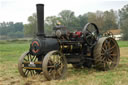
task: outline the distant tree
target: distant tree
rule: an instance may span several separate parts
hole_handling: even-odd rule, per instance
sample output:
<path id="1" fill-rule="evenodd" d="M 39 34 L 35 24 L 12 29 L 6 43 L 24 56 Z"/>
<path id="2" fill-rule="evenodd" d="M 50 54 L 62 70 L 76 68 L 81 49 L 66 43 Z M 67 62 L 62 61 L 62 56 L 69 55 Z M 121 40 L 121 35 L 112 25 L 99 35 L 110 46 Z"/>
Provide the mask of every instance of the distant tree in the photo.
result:
<path id="1" fill-rule="evenodd" d="M 96 13 L 89 12 L 88 15 L 88 22 L 92 22 L 96 24 L 98 27 L 100 31 L 100 32 L 104 32 L 111 29 L 117 29 L 118 27 L 117 21 L 118 21 L 116 12 L 113 10 L 109 10 L 111 11 L 106 11 L 104 12 L 100 11 L 96 11 Z"/>
<path id="2" fill-rule="evenodd" d="M 89 22 L 95 23 L 98 27 L 100 31 L 100 32 L 104 32 L 111 29 L 117 29 L 118 27 L 117 21 L 118 23 L 117 13 L 113 10 L 102 12 L 104 11 L 89 12 L 82 15 L 80 15 L 76 17 L 74 12 L 70 10 L 63 10 L 57 15 L 59 16 L 50 16 L 46 17 L 44 25 L 45 27 L 45 33 L 47 34 L 51 34 L 52 30 L 52 28 L 58 23 L 56 22 L 61 22 L 61 24 L 65 26 L 66 28 L 67 26 L 67 29 L 71 31 L 76 30 L 83 30 L 83 29 L 86 23 L 87 24 Z M 26 36 L 30 36 L 34 35 L 37 31 L 36 27 L 37 29 L 36 22 L 37 22 L 36 18 L 36 14 L 34 14 L 28 18 L 28 22 L 30 23 L 24 25 L 24 31 Z"/>
<path id="3" fill-rule="evenodd" d="M 82 14 L 84 15 L 80 15 L 78 16 L 79 22 L 80 23 L 78 23 L 80 27 L 80 29 L 81 31 L 88 22 L 88 15 L 86 14 Z"/>
<path id="4" fill-rule="evenodd" d="M 105 29 L 103 29 L 104 21 L 103 22 L 104 13 L 102 11 L 98 11 L 95 13 L 89 12 L 88 15 L 88 22 L 91 22 L 96 24 L 101 32 Z"/>
<path id="5" fill-rule="evenodd" d="M 70 30 L 73 30 L 71 29 L 76 26 L 73 25 L 77 25 L 76 24 L 72 22 L 75 20 L 76 20 L 76 18 L 74 12 L 70 10 L 64 10 L 59 13 L 60 21 L 60 22 Z"/>
<path id="6" fill-rule="evenodd" d="M 119 9 L 120 22 L 121 27 L 123 35 L 123 39 L 126 40 L 128 40 L 128 4 L 126 5 L 120 10 Z"/>
<path id="7" fill-rule="evenodd" d="M 59 17 L 53 16 L 48 16 L 47 18 L 46 16 L 45 23 L 53 27 L 57 25 L 55 24 L 61 19 Z"/>
<path id="8" fill-rule="evenodd" d="M 23 29 L 24 29 L 23 24 L 24 23 L 19 22 L 15 23 L 11 22 L 2 22 L 4 23 L 0 23 L 0 36 L 6 36 L 6 38 L 20 38 L 24 36 Z"/>
<path id="9" fill-rule="evenodd" d="M 2 22 L 4 23 L 0 23 L 0 35 L 7 35 L 8 31 L 7 28 L 8 30 L 6 22 Z"/>
<path id="10" fill-rule="evenodd" d="M 37 31 L 37 24 L 36 26 L 37 22 L 37 17 L 35 13 L 33 15 L 28 17 L 28 21 L 29 23 L 24 25 L 24 33 L 26 37 L 31 37 L 35 35 L 36 35 Z"/>
<path id="11" fill-rule="evenodd" d="M 46 16 L 45 23 L 45 33 L 49 35 L 52 33 L 53 27 L 55 27 L 58 21 L 59 23 L 60 19 L 61 18 L 54 16 L 48 16 L 47 18 Z"/>
<path id="12" fill-rule="evenodd" d="M 111 11 L 105 11 L 104 14 L 104 27 L 105 31 L 112 29 L 117 29 L 118 27 L 118 26 L 117 22 L 118 24 L 117 19 L 117 15 L 115 11 L 113 10 L 109 10 Z"/>
<path id="13" fill-rule="evenodd" d="M 104 13 L 101 11 L 96 11 L 96 23 L 99 28 L 99 29 L 102 33 L 104 29 L 104 27 L 103 27 L 105 23 L 104 23 L 103 19 L 104 21 Z"/>
<path id="14" fill-rule="evenodd" d="M 59 15 L 61 19 L 61 21 L 65 26 L 69 26 L 69 25 L 72 21 L 72 20 L 74 17 L 74 12 L 73 12 L 70 10 L 64 10 L 60 12 Z"/>
<path id="15" fill-rule="evenodd" d="M 29 23 L 28 24 L 24 24 L 24 33 L 26 37 L 32 37 L 36 35 L 37 31 L 37 15 L 34 13 L 33 15 L 28 17 L 28 21 Z M 44 24 L 45 33 L 49 35 L 50 35 L 51 31 L 52 33 L 52 28 L 56 25 L 56 21 L 57 22 L 59 18 L 55 16 L 50 16 L 46 17 Z"/>
<path id="16" fill-rule="evenodd" d="M 18 22 L 14 24 L 14 30 L 13 28 L 14 32 L 19 32 L 17 31 L 22 32 L 23 32 L 23 23 L 20 23 Z"/>

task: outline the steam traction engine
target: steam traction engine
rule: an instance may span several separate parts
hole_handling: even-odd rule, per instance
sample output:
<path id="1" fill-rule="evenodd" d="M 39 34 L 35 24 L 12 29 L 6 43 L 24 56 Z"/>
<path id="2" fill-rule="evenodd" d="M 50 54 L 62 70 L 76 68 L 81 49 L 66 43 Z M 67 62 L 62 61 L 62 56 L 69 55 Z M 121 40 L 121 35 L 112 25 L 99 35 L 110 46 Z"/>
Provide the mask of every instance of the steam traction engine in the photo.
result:
<path id="1" fill-rule="evenodd" d="M 54 28 L 55 34 L 51 36 L 45 35 L 44 32 L 44 5 L 42 4 L 37 4 L 37 14 L 38 28 L 38 32 L 36 38 L 32 40 L 32 43 L 30 44 L 30 48 L 28 52 L 26 52 L 20 57 L 18 65 L 18 69 L 20 74 L 24 77 L 26 77 L 32 75 L 36 75 L 42 73 L 43 73 L 46 78 L 46 79 L 50 80 L 55 79 L 60 79 L 64 77 L 67 70 L 67 64 L 72 64 L 74 68 L 94 67 L 97 69 L 102 70 L 108 70 L 113 69 L 118 65 L 120 57 L 120 53 L 118 45 L 116 41 L 111 37 L 101 37 L 99 33 L 98 27 L 93 23 L 90 23 L 86 24 L 82 31 L 73 32 L 73 33 L 68 31 L 65 26 L 58 25 L 55 27 Z"/>

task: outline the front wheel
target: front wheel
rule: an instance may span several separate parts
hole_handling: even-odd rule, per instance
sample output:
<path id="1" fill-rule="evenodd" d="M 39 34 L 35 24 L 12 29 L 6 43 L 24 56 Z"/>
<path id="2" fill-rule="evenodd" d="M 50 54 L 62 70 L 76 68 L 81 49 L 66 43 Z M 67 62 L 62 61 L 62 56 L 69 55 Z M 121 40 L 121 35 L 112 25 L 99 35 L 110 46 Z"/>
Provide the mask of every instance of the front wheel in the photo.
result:
<path id="1" fill-rule="evenodd" d="M 47 56 L 44 57 L 43 64 L 43 69 L 44 75 L 47 79 L 48 80 L 54 80 L 61 79 L 65 76 L 67 69 L 67 62 L 65 56 L 60 52 L 56 50 L 55 51 L 51 51 L 45 55 Z"/>
<path id="2" fill-rule="evenodd" d="M 21 76 L 26 77 L 36 75 L 41 73 L 42 71 L 42 69 L 38 67 L 35 66 L 38 65 L 38 66 L 42 64 L 43 63 L 39 62 L 37 57 L 32 55 L 28 52 L 24 52 L 26 53 L 23 53 L 19 60 L 18 65 L 18 70 Z"/>

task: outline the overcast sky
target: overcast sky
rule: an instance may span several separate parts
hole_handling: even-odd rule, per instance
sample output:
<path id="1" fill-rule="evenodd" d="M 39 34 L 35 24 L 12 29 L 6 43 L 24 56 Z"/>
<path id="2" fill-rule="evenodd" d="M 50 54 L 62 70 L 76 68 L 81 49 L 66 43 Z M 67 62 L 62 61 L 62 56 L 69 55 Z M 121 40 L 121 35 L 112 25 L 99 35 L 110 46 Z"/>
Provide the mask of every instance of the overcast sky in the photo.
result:
<path id="1" fill-rule="evenodd" d="M 0 0 L 0 22 L 7 21 L 5 22 L 9 21 L 20 22 L 27 23 L 27 20 L 28 16 L 33 15 L 31 14 L 36 12 L 36 6 L 34 6 L 38 3 L 44 3 L 45 5 L 45 17 L 54 15 L 58 15 L 59 11 L 60 13 L 61 11 L 66 9 L 74 11 L 76 16 L 89 12 L 96 12 L 94 11 L 99 10 L 104 11 L 112 9 L 116 10 L 121 9 L 124 5 L 128 4 L 128 0 Z"/>

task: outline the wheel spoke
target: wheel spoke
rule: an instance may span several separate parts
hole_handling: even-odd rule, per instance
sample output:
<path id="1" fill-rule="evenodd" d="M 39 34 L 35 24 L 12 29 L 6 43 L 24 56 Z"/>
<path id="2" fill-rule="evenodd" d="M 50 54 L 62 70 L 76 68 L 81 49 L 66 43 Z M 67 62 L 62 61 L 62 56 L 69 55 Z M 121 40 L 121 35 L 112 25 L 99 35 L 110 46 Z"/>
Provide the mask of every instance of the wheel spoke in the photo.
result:
<path id="1" fill-rule="evenodd" d="M 109 58 L 107 58 L 108 63 L 109 62 L 111 62 L 113 61 Z"/>
<path id="2" fill-rule="evenodd" d="M 27 53 L 28 61 L 31 60 L 29 59 L 29 55 Z"/>
<path id="3" fill-rule="evenodd" d="M 105 51 L 104 47 L 103 46 L 102 49 L 104 53 Z"/>
<path id="4" fill-rule="evenodd" d="M 56 63 L 59 63 L 59 57 L 60 56 L 56 55 Z"/>
<path id="5" fill-rule="evenodd" d="M 30 73 L 32 77 L 32 71 L 30 69 Z"/>
<path id="6" fill-rule="evenodd" d="M 34 71 L 36 70 L 32 70 L 32 74 L 35 75 Z"/>
<path id="7" fill-rule="evenodd" d="M 58 56 L 58 63 L 61 63 L 60 58 L 61 58 L 60 55 L 56 55 Z"/>
<path id="8" fill-rule="evenodd" d="M 57 72 L 59 75 L 60 77 L 61 75 L 61 70 L 60 67 L 57 71 Z"/>
<path id="9" fill-rule="evenodd" d="M 47 54 L 45 59 L 44 57 L 43 63 L 43 67 L 44 75 L 48 80 L 54 79 L 58 79 L 62 77 L 63 74 L 64 76 L 65 71 L 63 71 L 62 75 L 61 72 L 61 71 L 67 68 L 60 69 L 62 68 L 60 67 L 64 66 L 60 63 L 66 62 L 61 60 L 63 60 L 63 55 L 58 51 L 53 51 L 53 53 Z"/>
<path id="10" fill-rule="evenodd" d="M 98 69 L 105 70 L 113 69 L 114 68 L 118 65 L 119 61 L 119 57 L 121 57 L 119 55 L 120 51 L 119 53 L 119 48 L 117 44 L 116 40 L 112 39 L 114 38 L 108 37 L 102 37 L 104 38 L 100 38 L 96 47 L 95 49 L 94 47 L 94 54 L 95 64 Z"/>
<path id="11" fill-rule="evenodd" d="M 24 58 L 25 61 L 29 61 L 28 60 Z"/>
<path id="12" fill-rule="evenodd" d="M 111 59 L 109 60 L 113 61 L 113 57 L 112 56 L 108 58 Z"/>
<path id="13" fill-rule="evenodd" d="M 86 38 L 88 38 L 92 36 L 93 35 L 90 35 L 86 36 Z"/>
<path id="14" fill-rule="evenodd" d="M 52 71 L 53 79 L 55 79 L 56 73 L 56 71 L 54 70 Z"/>
<path id="15" fill-rule="evenodd" d="M 101 52 L 101 56 L 104 56 L 106 54 L 102 53 Z"/>
<path id="16" fill-rule="evenodd" d="M 53 55 L 53 59 L 54 63 L 56 63 L 56 59 L 55 55 Z"/>
<path id="17" fill-rule="evenodd" d="M 32 62 L 33 60 L 36 56 L 33 56 L 31 60 Z"/>
<path id="18" fill-rule="evenodd" d="M 103 46 L 104 44 L 104 49 L 107 50 L 106 42 L 104 42 L 104 43 Z"/>
<path id="19" fill-rule="evenodd" d="M 37 60 L 36 55 L 33 60 L 35 62 Z"/>
<path id="20" fill-rule="evenodd" d="M 108 43 L 108 48 L 111 48 L 111 45 L 109 40 Z"/>
<path id="21" fill-rule="evenodd" d="M 116 46 L 115 43 L 109 50 L 109 51 L 113 50 Z"/>
<path id="22" fill-rule="evenodd" d="M 25 69 L 24 74 L 27 74 L 25 73 L 29 70 Z"/>
<path id="23" fill-rule="evenodd" d="M 102 57 L 102 61 L 105 61 L 106 58 L 104 57 Z"/>
<path id="24" fill-rule="evenodd" d="M 29 55 L 30 59 L 31 62 L 32 60 L 31 55 Z"/>
<path id="25" fill-rule="evenodd" d="M 55 68 L 55 66 L 46 66 L 49 68 Z"/>
<path id="26" fill-rule="evenodd" d="M 97 33 L 96 29 L 95 31 L 91 32 L 95 34 L 96 33 Z"/>
<path id="27" fill-rule="evenodd" d="M 51 73 L 53 69 L 51 69 L 47 72 Z"/>
<path id="28" fill-rule="evenodd" d="M 18 63 L 18 69 L 20 73 L 23 77 L 33 76 L 33 75 L 36 75 L 37 72 L 39 74 L 41 71 L 40 72 L 36 71 L 33 69 L 34 68 L 29 66 L 29 64 L 32 64 L 30 62 L 32 62 L 35 63 L 35 61 L 37 59 L 36 56 L 31 55 L 29 52 L 26 52 L 21 56 L 19 60 L 19 63 Z M 32 69 L 31 69 L 32 68 Z M 32 69 L 33 69 L 33 70 Z"/>
<path id="29" fill-rule="evenodd" d="M 88 32 L 91 33 L 91 31 L 87 29 Z"/>
<path id="30" fill-rule="evenodd" d="M 117 54 L 109 54 L 112 56 L 117 56 Z"/>
<path id="31" fill-rule="evenodd" d="M 106 39 L 105 44 L 107 51 L 109 49 L 108 44 L 108 40 L 107 41 Z"/>
<path id="32" fill-rule="evenodd" d="M 26 76 L 28 76 L 29 71 L 28 69 L 25 73 Z"/>

